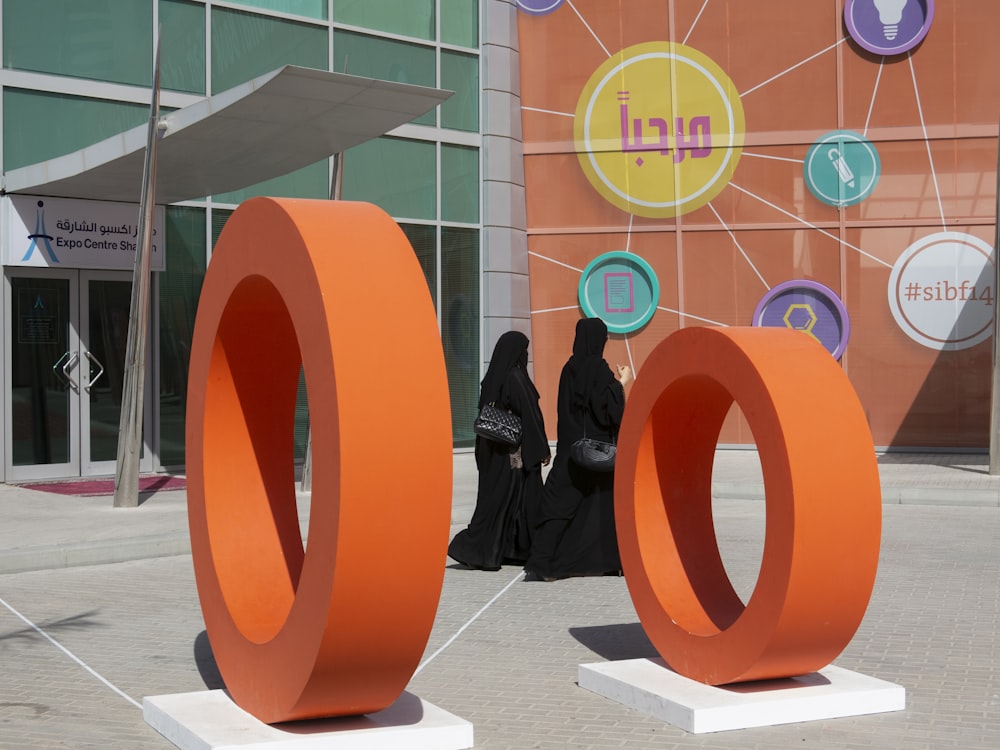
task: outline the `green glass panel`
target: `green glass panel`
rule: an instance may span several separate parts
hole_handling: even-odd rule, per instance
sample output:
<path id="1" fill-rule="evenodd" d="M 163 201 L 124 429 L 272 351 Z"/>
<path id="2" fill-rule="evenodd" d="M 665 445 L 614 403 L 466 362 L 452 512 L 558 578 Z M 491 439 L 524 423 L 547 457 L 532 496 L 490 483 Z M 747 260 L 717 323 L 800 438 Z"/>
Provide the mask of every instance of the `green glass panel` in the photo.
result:
<path id="1" fill-rule="evenodd" d="M 159 7 L 161 69 L 161 89 L 197 94 L 205 94 L 206 58 L 205 51 L 206 29 L 205 9 L 203 5 L 185 0 L 160 0 Z"/>
<path id="2" fill-rule="evenodd" d="M 334 0 L 333 14 L 334 22 L 433 41 L 435 34 L 434 0 Z"/>
<path id="3" fill-rule="evenodd" d="M 325 199 L 329 197 L 329 171 L 328 160 L 324 159 L 311 165 L 278 177 L 238 190 L 214 196 L 216 202 L 238 204 L 250 198 L 260 196 Z"/>
<path id="4" fill-rule="evenodd" d="M 3 94 L 3 124 L 4 172 L 76 151 L 149 121 L 149 105 L 124 103 L 19 89 L 5 88 Z"/>
<path id="5" fill-rule="evenodd" d="M 248 6 L 316 19 L 327 20 L 327 0 L 233 0 L 233 4 Z"/>
<path id="6" fill-rule="evenodd" d="M 480 96 L 479 73 L 479 60 L 478 56 L 442 50 L 441 55 L 441 88 L 455 92 L 440 105 L 441 127 L 471 132 L 479 132 L 479 108 Z"/>
<path id="7" fill-rule="evenodd" d="M 475 49 L 479 49 L 479 0 L 439 0 L 441 11 L 441 42 Z"/>
<path id="8" fill-rule="evenodd" d="M 304 460 L 310 430 L 307 389 L 304 368 L 300 368 L 296 394 L 295 413 L 293 427 L 293 456 L 296 461 Z"/>
<path id="9" fill-rule="evenodd" d="M 198 301 L 206 267 L 205 209 L 167 206 L 165 223 L 167 256 L 166 270 L 158 274 L 159 303 L 160 417 L 160 461 L 163 466 L 181 466 L 185 464 L 185 422 L 189 356 Z"/>
<path id="10" fill-rule="evenodd" d="M 84 343 L 88 350 L 87 358 L 91 361 L 82 367 L 90 372 L 89 401 L 89 424 L 82 425 L 89 435 L 89 455 L 85 458 L 93 463 L 116 460 L 121 419 L 121 412 L 127 362 L 128 331 L 132 286 L 131 281 L 91 279 L 87 282 L 88 309 L 84 313 L 87 317 L 87 330 L 89 335 Z M 95 361 L 101 363 L 98 372 L 93 366 Z"/>
<path id="11" fill-rule="evenodd" d="M 152 78 L 152 3 L 132 0 L 102 0 L 98 2 L 83 2 L 75 0 L 6 0 L 3 4 L 3 62 L 5 68 L 32 71 L 135 85 L 150 86 Z"/>
<path id="12" fill-rule="evenodd" d="M 221 92 L 288 64 L 327 71 L 328 50 L 327 31 L 318 26 L 222 8 L 212 8 L 212 93 Z"/>
<path id="13" fill-rule="evenodd" d="M 437 294 L 437 231 L 434 225 L 399 224 L 406 235 L 413 249 L 424 274 L 432 299 L 436 306 Z"/>
<path id="14" fill-rule="evenodd" d="M 334 70 L 360 76 L 432 87 L 436 87 L 435 49 L 426 46 L 343 31 L 334 31 Z M 412 122 L 428 125 L 436 124 L 434 109 Z"/>
<path id="15" fill-rule="evenodd" d="M 479 230 L 442 227 L 441 240 L 442 287 L 441 292 L 441 330 L 450 391 L 453 426 L 453 439 L 455 447 L 472 446 L 475 438 L 472 428 L 477 412 L 479 393 L 479 369 L 480 351 L 479 328 L 480 309 L 479 288 Z"/>
<path id="16" fill-rule="evenodd" d="M 347 200 L 361 200 L 377 204 L 393 217 L 429 220 L 436 219 L 436 188 L 435 144 L 391 137 L 380 137 L 350 149 L 345 153 L 343 172 L 343 198 Z"/>
<path id="17" fill-rule="evenodd" d="M 470 223 L 479 223 L 479 152 L 478 148 L 445 144 L 441 145 L 441 220 L 448 221 Z"/>
<path id="18" fill-rule="evenodd" d="M 214 248 L 223 229 L 225 224 L 234 211 L 229 209 L 213 208 L 211 218 L 211 237 L 212 247 Z"/>

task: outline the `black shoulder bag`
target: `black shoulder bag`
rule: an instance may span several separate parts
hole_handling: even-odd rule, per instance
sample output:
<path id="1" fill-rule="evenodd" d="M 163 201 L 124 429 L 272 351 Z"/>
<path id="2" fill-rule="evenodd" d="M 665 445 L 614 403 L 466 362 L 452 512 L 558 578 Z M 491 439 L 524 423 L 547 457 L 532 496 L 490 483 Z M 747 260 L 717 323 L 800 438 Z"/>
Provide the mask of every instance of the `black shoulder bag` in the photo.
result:
<path id="1" fill-rule="evenodd" d="M 520 443 L 522 429 L 520 420 L 515 414 L 498 406 L 494 403 L 488 403 L 483 406 L 474 422 L 474 433 L 486 439 L 514 447 Z"/>
<path id="2" fill-rule="evenodd" d="M 615 467 L 616 455 L 616 443 L 610 443 L 586 437 L 586 408 L 583 413 L 584 437 L 574 442 L 570 448 L 570 459 L 579 466 L 590 471 L 604 473 L 613 471 Z"/>

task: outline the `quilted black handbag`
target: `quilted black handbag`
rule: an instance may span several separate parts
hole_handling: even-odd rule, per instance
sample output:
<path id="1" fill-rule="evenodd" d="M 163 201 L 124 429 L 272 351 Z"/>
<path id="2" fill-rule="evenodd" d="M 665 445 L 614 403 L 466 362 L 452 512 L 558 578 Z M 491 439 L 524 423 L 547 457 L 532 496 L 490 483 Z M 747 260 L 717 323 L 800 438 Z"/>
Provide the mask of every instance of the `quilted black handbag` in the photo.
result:
<path id="1" fill-rule="evenodd" d="M 521 438 L 521 423 L 519 418 L 511 412 L 497 406 L 492 402 L 482 407 L 474 423 L 474 432 L 485 439 L 511 446 L 519 445 Z"/>
<path id="2" fill-rule="evenodd" d="M 584 437 L 573 443 L 570 449 L 570 457 L 573 462 L 585 469 L 596 472 L 610 472 L 614 470 L 616 457 L 616 448 L 615 444 Z"/>

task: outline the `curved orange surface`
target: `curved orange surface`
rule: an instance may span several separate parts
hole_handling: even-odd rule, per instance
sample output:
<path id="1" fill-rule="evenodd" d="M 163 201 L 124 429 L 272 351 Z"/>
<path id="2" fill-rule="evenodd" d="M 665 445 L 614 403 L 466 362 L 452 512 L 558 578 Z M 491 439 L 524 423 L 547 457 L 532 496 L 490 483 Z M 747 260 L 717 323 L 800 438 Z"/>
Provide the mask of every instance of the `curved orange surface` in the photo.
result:
<path id="1" fill-rule="evenodd" d="M 680 329 L 654 349 L 630 392 L 619 440 L 615 488 L 617 529 L 626 581 L 640 620 L 661 657 L 678 673 L 703 683 L 719 684 L 806 674 L 828 665 L 847 645 L 862 620 L 874 583 L 880 546 L 881 498 L 876 458 L 864 413 L 846 376 L 826 350 L 806 334 L 781 328 L 703 328 Z M 711 493 L 712 465 L 721 425 L 734 399 L 747 418 L 758 447 L 766 495 L 766 526 L 763 557 L 756 587 L 745 607 L 735 592 L 724 569 L 714 530 Z"/>
<path id="2" fill-rule="evenodd" d="M 187 414 L 187 455 L 189 522 L 197 584 L 208 635 L 219 669 L 235 702 L 264 722 L 367 713 L 385 708 L 401 694 L 425 649 L 441 592 L 451 509 L 452 473 L 450 407 L 444 360 L 434 310 L 421 269 L 403 233 L 387 214 L 370 204 L 257 198 L 244 203 L 226 223 L 204 280 L 192 346 Z M 312 429 L 313 472 L 309 530 L 304 551 L 297 518 L 293 458 L 294 409 L 301 362 L 306 377 Z"/>

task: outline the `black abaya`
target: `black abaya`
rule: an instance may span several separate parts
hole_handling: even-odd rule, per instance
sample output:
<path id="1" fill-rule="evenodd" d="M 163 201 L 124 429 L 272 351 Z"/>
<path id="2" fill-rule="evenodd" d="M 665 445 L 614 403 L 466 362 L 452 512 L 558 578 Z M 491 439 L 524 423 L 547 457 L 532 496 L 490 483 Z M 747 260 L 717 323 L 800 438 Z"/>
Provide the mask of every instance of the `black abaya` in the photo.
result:
<path id="1" fill-rule="evenodd" d="M 540 517 L 526 569 L 530 576 L 547 579 L 614 573 L 621 569 L 614 517 L 613 493 L 614 473 L 594 473 L 578 466 L 569 459 L 569 449 L 573 442 L 585 436 L 609 442 L 614 442 L 624 411 L 624 389 L 602 357 L 607 335 L 606 325 L 598 319 L 585 319 L 578 322 L 573 355 L 564 367 L 560 378 L 557 407 L 558 419 L 557 453 L 544 486 Z"/>
<path id="2" fill-rule="evenodd" d="M 448 555 L 469 568 L 495 570 L 505 563 L 523 564 L 530 549 L 531 533 L 542 493 L 541 465 L 550 455 L 537 393 L 526 371 L 528 338 L 517 332 L 509 332 L 501 336 L 482 384 L 480 404 L 494 403 L 510 410 L 522 420 L 522 438 L 519 450 L 522 467 L 512 466 L 512 448 L 477 436 L 475 454 L 479 475 L 476 507 L 468 527 L 455 535 L 448 548 Z"/>

